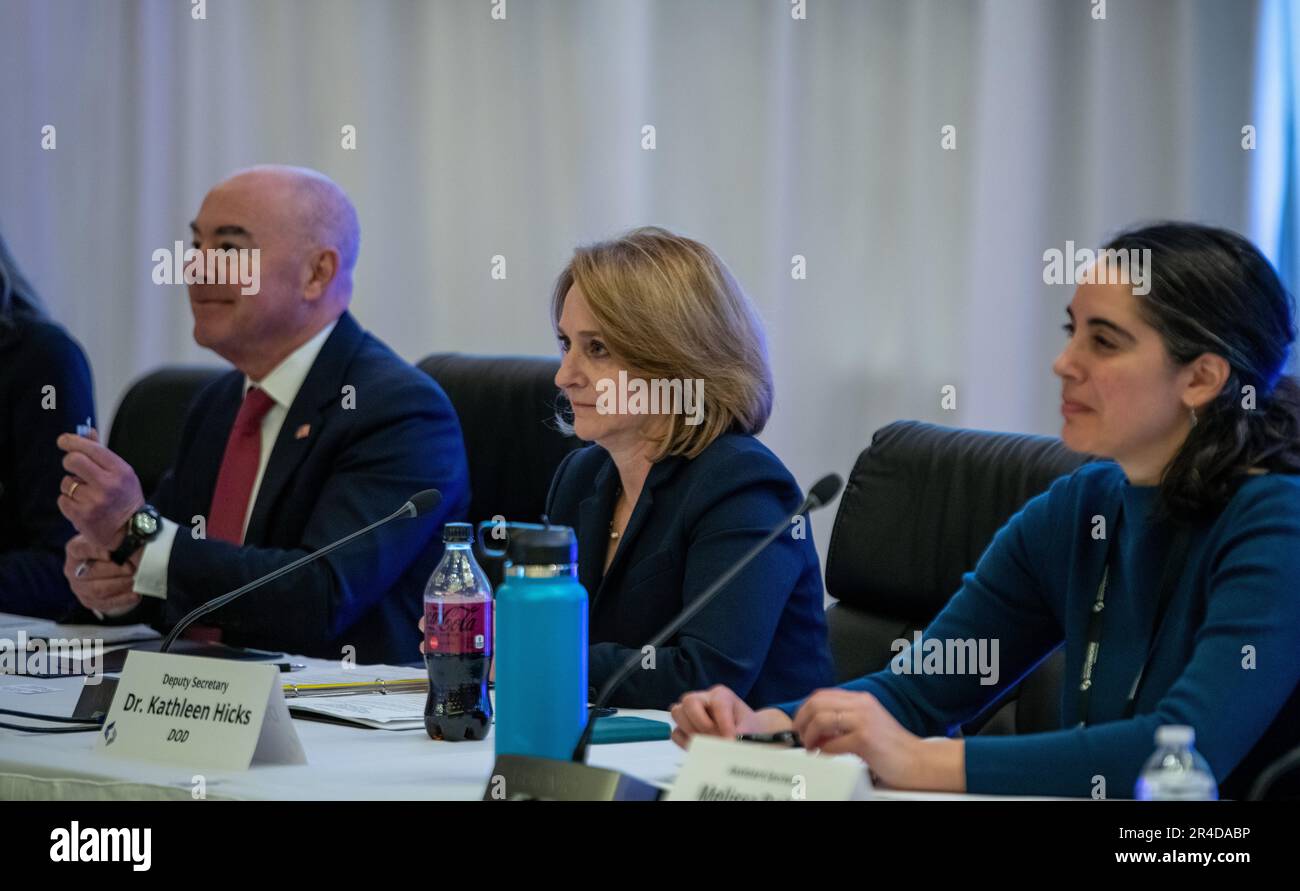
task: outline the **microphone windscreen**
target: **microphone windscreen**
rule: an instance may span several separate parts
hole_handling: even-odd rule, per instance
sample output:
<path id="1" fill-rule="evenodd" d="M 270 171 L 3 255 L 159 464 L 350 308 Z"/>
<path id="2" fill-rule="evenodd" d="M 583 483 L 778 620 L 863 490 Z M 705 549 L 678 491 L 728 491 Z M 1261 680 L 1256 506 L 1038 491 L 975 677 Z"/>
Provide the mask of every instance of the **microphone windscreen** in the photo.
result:
<path id="1" fill-rule="evenodd" d="M 423 515 L 436 508 L 442 502 L 442 495 L 439 490 L 430 488 L 417 493 L 410 498 L 408 503 L 414 507 L 414 513 L 410 516 L 417 517 Z"/>
<path id="2" fill-rule="evenodd" d="M 808 499 L 812 510 L 825 505 L 834 499 L 839 493 L 843 485 L 842 479 L 838 474 L 832 473 L 820 479 L 812 488 L 809 493 Z"/>

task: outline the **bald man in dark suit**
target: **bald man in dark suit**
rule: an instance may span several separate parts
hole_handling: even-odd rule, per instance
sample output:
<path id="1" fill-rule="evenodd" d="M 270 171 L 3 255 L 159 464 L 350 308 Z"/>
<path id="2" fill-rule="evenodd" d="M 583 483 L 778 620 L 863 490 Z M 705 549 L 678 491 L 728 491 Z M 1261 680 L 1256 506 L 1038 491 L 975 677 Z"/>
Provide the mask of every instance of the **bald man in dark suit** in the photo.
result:
<path id="1" fill-rule="evenodd" d="M 167 629 L 189 610 L 392 512 L 416 491 L 437 487 L 444 496 L 439 508 L 420 519 L 397 521 L 208 616 L 196 635 L 233 644 L 364 662 L 402 662 L 416 659 L 422 588 L 442 552 L 436 535 L 445 521 L 463 519 L 468 503 L 468 473 L 459 423 L 447 397 L 433 381 L 362 329 L 348 311 L 359 239 L 355 209 L 339 187 L 317 172 L 295 168 L 259 167 L 233 175 L 210 191 L 191 226 L 195 249 L 258 252 L 259 289 L 251 294 L 237 282 L 200 281 L 188 286 L 196 341 L 230 361 L 235 368 L 203 390 L 187 414 L 177 459 L 148 504 L 129 465 L 95 440 L 63 435 L 57 443 L 66 452 L 60 509 L 79 531 L 67 546 L 65 572 L 80 603 L 110 621 L 148 621 Z"/>

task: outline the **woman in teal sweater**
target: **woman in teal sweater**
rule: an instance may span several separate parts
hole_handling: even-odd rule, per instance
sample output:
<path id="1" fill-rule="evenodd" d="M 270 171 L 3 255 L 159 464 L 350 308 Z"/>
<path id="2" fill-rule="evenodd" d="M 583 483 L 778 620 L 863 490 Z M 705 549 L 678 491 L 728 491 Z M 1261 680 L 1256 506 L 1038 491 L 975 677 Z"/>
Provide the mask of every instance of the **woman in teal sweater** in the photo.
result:
<path id="1" fill-rule="evenodd" d="M 1249 242 L 1229 231 L 1172 222 L 1125 232 L 1106 247 L 1149 252 L 1149 294 L 1124 282 L 1080 285 L 1068 310 L 1068 342 L 1052 368 L 1062 381 L 1063 440 L 1070 448 L 1115 459 L 1085 466 L 1033 499 L 1001 529 L 961 588 L 923 634 L 930 641 L 996 639 L 1001 660 L 998 684 L 982 684 L 979 674 L 903 673 L 917 663 L 906 650 L 881 671 L 795 702 L 753 711 L 723 686 L 687 695 L 671 709 L 682 746 L 695 733 L 726 735 L 794 729 L 808 749 L 860 755 L 882 782 L 894 788 L 985 793 L 1129 797 L 1161 724 L 1189 724 L 1226 797 L 1242 797 L 1264 765 L 1300 742 L 1300 475 L 1300 385 L 1283 374 L 1295 336 L 1293 301 L 1267 260 Z M 1066 655 L 1061 730 L 1026 735 L 950 738 L 959 726 L 988 706 L 1063 641 Z"/>

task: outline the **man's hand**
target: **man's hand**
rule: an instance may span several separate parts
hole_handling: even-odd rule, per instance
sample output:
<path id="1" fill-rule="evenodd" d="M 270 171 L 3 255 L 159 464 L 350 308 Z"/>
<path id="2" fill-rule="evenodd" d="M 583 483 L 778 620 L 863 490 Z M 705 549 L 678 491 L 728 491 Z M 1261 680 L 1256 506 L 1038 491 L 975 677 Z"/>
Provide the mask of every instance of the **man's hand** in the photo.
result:
<path id="1" fill-rule="evenodd" d="M 110 561 L 108 550 L 93 544 L 83 535 L 78 534 L 68 541 L 65 551 L 65 574 L 78 601 L 88 608 L 107 616 L 123 615 L 138 604 L 142 598 L 133 589 L 134 578 L 142 548 L 121 567 Z"/>
<path id="2" fill-rule="evenodd" d="M 128 519 L 145 503 L 138 477 L 125 461 L 98 442 L 98 434 L 93 432 L 90 438 L 66 433 L 58 437 L 56 445 L 66 453 L 62 463 L 67 475 L 61 480 L 58 506 L 61 512 L 91 544 L 110 551 L 121 543 Z"/>
<path id="3" fill-rule="evenodd" d="M 730 739 L 742 734 L 777 732 L 790 729 L 790 719 L 778 709 L 766 709 L 756 712 L 729 688 L 722 685 L 716 685 L 708 690 L 688 693 L 669 710 L 675 725 L 671 738 L 683 749 L 694 734 L 714 735 Z"/>

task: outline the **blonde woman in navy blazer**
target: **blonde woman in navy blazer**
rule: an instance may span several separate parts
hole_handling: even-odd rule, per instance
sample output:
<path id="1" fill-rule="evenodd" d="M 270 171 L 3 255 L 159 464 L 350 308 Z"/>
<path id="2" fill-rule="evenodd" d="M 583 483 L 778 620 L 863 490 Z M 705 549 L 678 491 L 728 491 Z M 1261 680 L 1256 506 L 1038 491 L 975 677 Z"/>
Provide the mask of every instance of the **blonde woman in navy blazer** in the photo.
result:
<path id="1" fill-rule="evenodd" d="M 707 246 L 658 228 L 643 228 L 611 241 L 580 248 L 558 278 L 551 309 L 563 359 L 556 381 L 573 410 L 561 421 L 591 445 L 568 456 L 555 475 L 547 503 L 550 521 L 574 527 L 579 541 L 579 579 L 589 592 L 589 678 L 595 688 L 803 500 L 799 486 L 780 460 L 757 439 L 771 412 L 773 388 L 762 327 L 752 306 L 721 260 Z M 648 656 L 614 696 L 616 706 L 665 708 L 689 690 L 724 683 L 753 704 L 799 696 L 831 682 L 819 561 L 806 520 L 772 543 L 669 643 Z M 657 407 L 635 401 L 657 383 L 662 393 L 681 392 L 681 399 L 661 398 Z"/>

